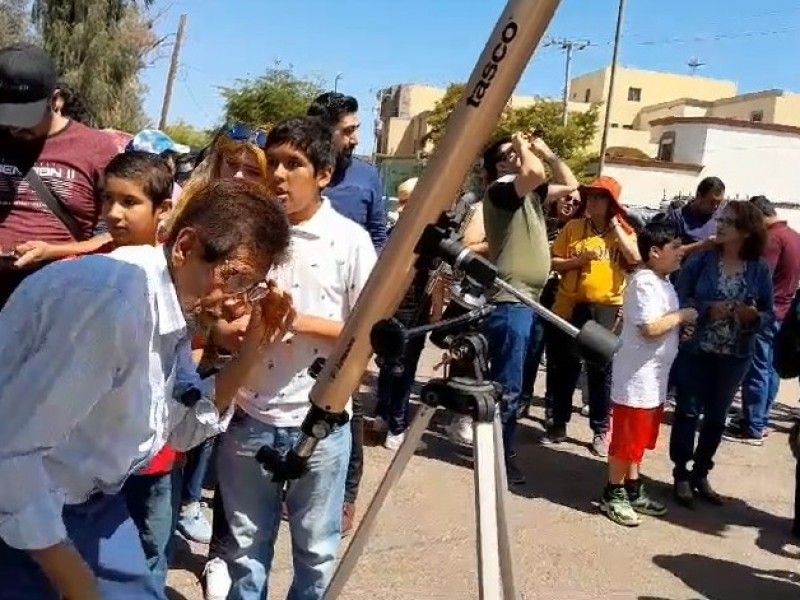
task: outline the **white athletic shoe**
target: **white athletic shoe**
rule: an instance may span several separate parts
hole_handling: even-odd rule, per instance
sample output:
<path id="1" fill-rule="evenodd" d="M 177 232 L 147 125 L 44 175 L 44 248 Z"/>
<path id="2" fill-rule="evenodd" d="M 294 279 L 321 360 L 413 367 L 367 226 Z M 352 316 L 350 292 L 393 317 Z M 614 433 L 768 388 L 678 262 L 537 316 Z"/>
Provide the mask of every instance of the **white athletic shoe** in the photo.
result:
<path id="1" fill-rule="evenodd" d="M 208 561 L 205 566 L 203 573 L 204 584 L 204 600 L 226 600 L 232 584 L 232 582 L 226 562 L 220 558 L 215 558 Z"/>

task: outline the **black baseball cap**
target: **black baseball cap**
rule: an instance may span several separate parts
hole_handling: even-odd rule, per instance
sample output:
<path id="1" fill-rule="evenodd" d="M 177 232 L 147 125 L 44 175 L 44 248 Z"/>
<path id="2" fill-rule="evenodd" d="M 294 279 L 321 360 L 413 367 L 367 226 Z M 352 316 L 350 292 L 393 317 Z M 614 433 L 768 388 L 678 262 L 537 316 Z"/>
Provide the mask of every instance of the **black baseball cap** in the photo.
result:
<path id="1" fill-rule="evenodd" d="M 19 44 L 0 49 L 0 126 L 26 129 L 34 127 L 41 122 L 49 106 L 49 101 L 57 85 L 57 70 L 54 62 L 47 52 L 37 46 L 26 44 Z"/>

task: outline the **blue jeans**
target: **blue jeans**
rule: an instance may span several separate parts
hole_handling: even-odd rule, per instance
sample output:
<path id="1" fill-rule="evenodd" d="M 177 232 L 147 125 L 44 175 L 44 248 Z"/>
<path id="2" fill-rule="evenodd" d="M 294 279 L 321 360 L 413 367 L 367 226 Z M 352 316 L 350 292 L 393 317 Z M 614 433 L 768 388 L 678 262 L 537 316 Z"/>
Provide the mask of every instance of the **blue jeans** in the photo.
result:
<path id="1" fill-rule="evenodd" d="M 540 320 L 534 317 L 534 324 L 531 332 L 530 343 L 530 348 L 527 354 L 523 373 L 522 396 L 526 398 L 532 398 L 533 392 L 541 360 L 545 350 L 545 324 Z"/>
<path id="2" fill-rule="evenodd" d="M 409 340 L 402 363 L 403 371 L 399 374 L 394 373 L 391 366 L 381 368 L 378 379 L 377 388 L 377 399 L 376 414 L 386 421 L 391 434 L 396 435 L 404 432 L 408 428 L 410 417 L 410 397 L 419 361 L 425 345 L 425 335 Z"/>
<path id="3" fill-rule="evenodd" d="M 180 507 L 180 467 L 175 467 L 171 473 L 159 475 L 134 475 L 127 480 L 123 488 L 128 510 L 138 530 L 147 564 L 161 590 L 165 587 L 170 560 L 173 548 L 172 543 Z"/>
<path id="4" fill-rule="evenodd" d="M 97 496 L 82 504 L 65 507 L 63 517 L 70 541 L 96 576 L 101 597 L 105 600 L 166 600 L 163 587 L 158 586 L 147 566 L 137 530 L 128 513 L 124 497 L 121 493 L 113 496 Z M 0 539 L 0 600 L 60 600 L 58 595 L 40 569 L 27 552 L 10 548 Z"/>
<path id="5" fill-rule="evenodd" d="M 501 418 L 503 426 L 503 440 L 506 459 L 513 453 L 518 410 L 523 391 L 523 383 L 526 360 L 531 349 L 532 332 L 536 322 L 536 316 L 533 310 L 525 305 L 513 303 L 500 303 L 488 318 L 487 329 L 487 337 L 490 359 L 491 379 L 502 386 L 503 394 L 501 406 Z"/>
<path id="6" fill-rule="evenodd" d="M 274 482 L 256 461 L 254 455 L 262 445 L 269 445 L 280 451 L 287 451 L 297 439 L 299 428 L 275 428 L 239 412 L 223 437 L 218 456 L 218 478 L 230 531 L 225 554 L 233 584 L 227 600 L 261 600 L 268 597 L 268 581 L 281 519 L 281 505 L 284 498 L 283 484 Z M 309 471 L 300 479 L 291 483 L 285 495 L 292 542 L 294 577 L 287 596 L 288 600 L 320 600 L 333 574 L 341 541 L 340 536 L 345 480 L 351 447 L 351 429 L 349 424 L 336 430 L 318 445 L 309 462 Z"/>
<path id="7" fill-rule="evenodd" d="M 743 431 L 751 437 L 761 438 L 768 423 L 770 411 L 778 392 L 780 379 L 773 363 L 774 353 L 774 341 L 780 326 L 779 321 L 761 330 L 757 336 L 752 363 L 746 374 L 742 384 L 742 418 Z"/>
<path id="8" fill-rule="evenodd" d="M 714 466 L 713 459 L 723 436 L 728 411 L 750 363 L 750 359 L 702 352 L 687 354 L 681 350 L 674 421 L 670 439 L 670 457 L 674 465 L 673 475 L 676 481 L 705 478 Z M 703 418 L 696 444 L 695 439 L 701 414 Z M 690 461 L 694 462 L 692 472 L 687 468 Z"/>
<path id="9" fill-rule="evenodd" d="M 210 468 L 211 458 L 214 449 L 215 437 L 207 440 L 202 444 L 190 450 L 186 455 L 186 461 L 183 469 L 182 498 L 182 503 L 187 504 L 198 502 L 202 499 L 202 493 L 207 474 Z"/>

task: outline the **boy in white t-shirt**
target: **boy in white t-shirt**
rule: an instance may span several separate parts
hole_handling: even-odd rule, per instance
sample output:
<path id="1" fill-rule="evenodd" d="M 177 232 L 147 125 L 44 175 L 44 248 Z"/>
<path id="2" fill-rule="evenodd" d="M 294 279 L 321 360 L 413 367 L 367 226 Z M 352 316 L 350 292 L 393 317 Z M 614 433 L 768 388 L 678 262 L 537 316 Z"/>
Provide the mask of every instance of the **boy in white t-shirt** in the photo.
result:
<path id="1" fill-rule="evenodd" d="M 334 157 L 331 129 L 313 117 L 287 119 L 270 130 L 265 146 L 269 192 L 283 202 L 291 225 L 290 259 L 268 275 L 291 293 L 297 315 L 290 337 L 266 350 L 263 361 L 237 399 L 238 410 L 218 450 L 218 476 L 224 511 L 231 530 L 224 552 L 232 582 L 228 600 L 261 600 L 269 596 L 268 583 L 281 516 L 282 502 L 286 505 L 292 544 L 294 576 L 287 598 L 291 600 L 316 600 L 322 597 L 334 570 L 339 545 L 346 476 L 351 444 L 351 425 L 337 427 L 319 444 L 309 462 L 307 473 L 286 488 L 262 469 L 253 456 L 265 444 L 279 451 L 288 451 L 300 435 L 300 426 L 310 406 L 308 393 L 315 382 L 307 370 L 317 358 L 325 358 L 333 348 L 376 261 L 376 253 L 368 232 L 333 209 L 321 192 L 331 179 Z"/>
<path id="2" fill-rule="evenodd" d="M 627 526 L 637 526 L 642 522 L 639 515 L 664 516 L 666 507 L 648 496 L 639 478 L 640 468 L 645 449 L 655 449 L 667 390 L 669 371 L 678 351 L 680 325 L 695 323 L 697 312 L 690 308 L 680 310 L 677 296 L 668 276 L 679 268 L 682 256 L 681 241 L 676 229 L 670 224 L 660 222 L 648 224 L 638 237 L 638 248 L 644 265 L 630 277 L 624 297 L 623 310 L 622 347 L 614 358 L 612 380 L 612 432 L 609 450 L 609 477 L 599 508 L 614 522 Z"/>

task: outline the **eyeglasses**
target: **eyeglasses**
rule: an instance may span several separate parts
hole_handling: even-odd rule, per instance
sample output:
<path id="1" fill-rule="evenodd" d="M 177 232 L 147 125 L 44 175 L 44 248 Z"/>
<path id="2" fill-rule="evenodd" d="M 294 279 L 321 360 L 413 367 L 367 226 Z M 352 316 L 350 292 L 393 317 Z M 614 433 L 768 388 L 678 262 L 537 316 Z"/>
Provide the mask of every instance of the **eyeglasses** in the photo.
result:
<path id="1" fill-rule="evenodd" d="M 250 142 L 262 148 L 266 145 L 267 136 L 267 132 L 262 129 L 256 128 L 252 128 L 244 124 L 238 123 L 226 126 L 223 132 L 231 141 Z"/>

